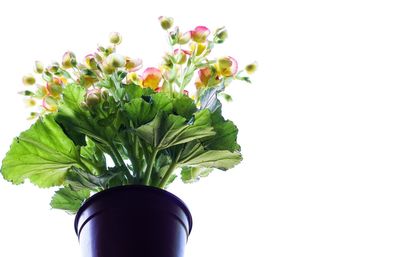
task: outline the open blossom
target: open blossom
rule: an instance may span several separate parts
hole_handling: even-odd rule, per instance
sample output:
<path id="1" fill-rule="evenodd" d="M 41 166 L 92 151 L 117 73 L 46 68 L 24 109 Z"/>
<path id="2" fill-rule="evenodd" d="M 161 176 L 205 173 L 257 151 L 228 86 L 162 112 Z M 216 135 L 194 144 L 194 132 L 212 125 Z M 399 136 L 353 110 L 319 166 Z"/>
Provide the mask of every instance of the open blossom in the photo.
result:
<path id="1" fill-rule="evenodd" d="M 237 61 L 232 57 L 228 56 L 226 56 L 218 59 L 216 64 L 217 72 L 220 75 L 225 77 L 229 77 L 233 76 L 237 73 L 238 67 Z"/>
<path id="2" fill-rule="evenodd" d="M 142 83 L 142 81 L 139 75 L 135 72 L 131 72 L 127 74 L 126 78 L 126 82 L 129 84 L 133 83 L 137 85 L 141 85 Z"/>
<path id="3" fill-rule="evenodd" d="M 153 90 L 157 88 L 161 80 L 162 76 L 161 72 L 159 69 L 152 67 L 148 67 L 150 68 L 145 69 L 142 75 L 142 86 L 152 88 Z"/>
<path id="4" fill-rule="evenodd" d="M 212 72 L 210 68 L 209 67 L 205 67 L 198 70 L 198 78 L 195 82 L 195 85 L 197 89 L 202 88 L 200 87 L 205 87 L 207 86 L 212 74 Z"/>
<path id="5" fill-rule="evenodd" d="M 57 101 L 54 97 L 50 96 L 45 96 L 42 101 L 42 107 L 46 110 L 50 112 L 56 112 L 58 110 Z"/>
<path id="6" fill-rule="evenodd" d="M 203 43 L 208 39 L 206 38 L 210 35 L 210 31 L 207 27 L 203 26 L 197 26 L 195 29 L 190 32 L 192 40 L 198 43 Z"/>
<path id="7" fill-rule="evenodd" d="M 59 98 L 62 92 L 63 86 L 66 81 L 65 79 L 57 78 L 55 76 L 51 82 L 47 82 L 46 87 L 47 96 L 48 95 L 52 96 L 55 98 Z"/>
<path id="8" fill-rule="evenodd" d="M 138 70 L 142 68 L 142 60 L 138 58 L 134 59 L 130 58 L 131 57 L 126 57 L 126 60 L 125 67 L 129 72 L 133 72 Z"/>

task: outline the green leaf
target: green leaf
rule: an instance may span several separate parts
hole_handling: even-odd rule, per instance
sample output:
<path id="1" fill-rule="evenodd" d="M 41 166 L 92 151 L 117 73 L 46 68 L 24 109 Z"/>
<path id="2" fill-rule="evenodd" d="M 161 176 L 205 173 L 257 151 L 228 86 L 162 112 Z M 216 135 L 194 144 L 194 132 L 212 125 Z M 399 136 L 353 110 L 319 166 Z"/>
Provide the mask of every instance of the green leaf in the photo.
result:
<path id="1" fill-rule="evenodd" d="M 149 122 L 154 119 L 158 112 L 163 111 L 168 113 L 172 113 L 172 102 L 171 98 L 167 95 L 163 93 L 158 93 L 150 97 L 149 102 L 144 100 L 143 98 L 136 98 L 125 104 L 125 109 L 128 115 L 128 117 L 132 122 L 134 127 L 136 128 Z"/>
<path id="2" fill-rule="evenodd" d="M 175 113 L 188 119 L 192 117 L 192 115 L 196 112 L 197 108 L 194 102 L 190 97 L 184 95 L 179 97 L 174 100 L 174 113 Z"/>
<path id="3" fill-rule="evenodd" d="M 152 121 L 147 124 L 141 126 L 135 130 L 135 133 L 149 144 L 160 150 L 176 145 L 188 142 L 197 139 L 213 136 L 215 133 L 210 125 L 211 121 L 211 113 L 207 110 L 203 110 L 196 113 L 194 117 L 194 122 L 191 124 L 186 122 L 184 117 L 172 114 L 168 115 L 162 112 L 157 115 Z"/>
<path id="4" fill-rule="evenodd" d="M 242 161 L 242 157 L 239 151 L 232 152 L 228 150 L 206 150 L 203 145 L 199 142 L 190 142 L 190 143 L 182 145 L 181 152 L 178 161 L 179 165 L 198 166 L 209 168 L 216 168 L 222 170 L 227 170 L 233 167 Z"/>
<path id="5" fill-rule="evenodd" d="M 68 172 L 66 177 L 65 184 L 67 184 L 74 190 L 78 190 L 89 189 L 93 191 L 96 191 L 100 189 L 104 189 L 106 186 L 106 184 L 109 179 L 107 176 L 96 176 L 84 171 L 84 170 L 78 168 L 72 167 Z"/>
<path id="6" fill-rule="evenodd" d="M 74 191 L 68 188 L 62 188 L 57 191 L 56 192 L 52 198 L 52 199 L 50 204 L 52 208 L 64 210 L 71 214 L 75 214 L 79 209 L 82 205 L 85 200 L 90 197 L 90 191 L 88 190 L 84 190 Z"/>
<path id="7" fill-rule="evenodd" d="M 136 98 L 140 98 L 143 94 L 143 90 L 142 87 L 139 86 L 134 84 L 129 84 L 128 86 L 127 84 L 125 88 L 126 92 L 126 93 L 131 100 Z"/>
<path id="8" fill-rule="evenodd" d="M 34 184 L 40 187 L 46 187 L 57 186 L 63 184 L 67 171 L 74 165 L 78 165 L 79 157 L 74 144 L 64 133 L 54 120 L 53 116 L 48 115 L 41 119 L 38 119 L 34 125 L 26 131 L 21 133 L 19 137 L 15 138 L 11 146 L 2 163 L 2 174 L 6 180 L 10 181 L 15 184 L 19 184 L 23 183 L 25 179 L 28 179 Z"/>
<path id="9" fill-rule="evenodd" d="M 181 173 L 181 178 L 184 183 L 192 183 L 196 182 L 202 177 L 207 177 L 213 170 L 212 168 L 194 167 L 190 167 L 186 166 L 182 168 Z"/>
<path id="10" fill-rule="evenodd" d="M 70 84 L 63 90 L 63 100 L 56 115 L 56 121 L 61 124 L 66 134 L 73 140 L 75 144 L 84 146 L 86 144 L 85 135 L 98 142 L 105 144 L 114 138 L 117 131 L 111 127 L 106 128 L 99 125 L 98 122 L 99 118 L 92 117 L 89 111 L 82 109 L 80 103 L 84 101 L 85 89 L 78 85 Z"/>

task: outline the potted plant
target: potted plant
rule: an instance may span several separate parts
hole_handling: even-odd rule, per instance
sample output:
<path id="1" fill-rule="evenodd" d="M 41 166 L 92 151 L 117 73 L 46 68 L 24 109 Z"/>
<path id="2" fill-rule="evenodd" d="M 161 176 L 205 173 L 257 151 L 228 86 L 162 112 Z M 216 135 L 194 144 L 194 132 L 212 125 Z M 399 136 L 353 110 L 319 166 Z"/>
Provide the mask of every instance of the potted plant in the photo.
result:
<path id="1" fill-rule="evenodd" d="M 241 161 L 240 147 L 236 141 L 238 130 L 232 121 L 226 120 L 222 115 L 220 98 L 231 99 L 224 91 L 233 80 L 250 81 L 248 76 L 257 68 L 255 63 L 246 66 L 244 70 L 238 71 L 237 61 L 231 57 L 210 58 L 210 53 L 215 45 L 223 43 L 227 36 L 226 28 L 218 28 L 212 35 L 208 28 L 201 26 L 184 33 L 177 27 L 173 27 L 173 18 L 160 16 L 161 27 L 167 32 L 168 40 L 172 50 L 164 56 L 160 68 L 148 67 L 141 72 L 142 60 L 121 55 L 115 52 L 117 45 L 121 43 L 121 34 L 110 33 L 110 47 L 99 46 L 97 51 L 86 56 L 81 64 L 70 50 L 63 55 L 61 64 L 55 62 L 46 67 L 40 62 L 35 62 L 35 75 L 29 74 L 23 77 L 23 83 L 29 87 L 22 92 L 28 104 L 38 109 L 29 115 L 34 121 L 33 125 L 14 139 L 2 163 L 1 172 L 5 179 L 15 184 L 21 184 L 27 179 L 41 188 L 59 187 L 51 201 L 52 208 L 61 209 L 76 215 L 75 228 L 85 257 L 94 256 L 157 256 L 172 257 L 183 256 L 184 247 L 192 225 L 191 213 L 181 200 L 164 189 L 177 178 L 176 171 L 180 170 L 181 178 L 186 184 L 208 175 L 213 169 L 228 170 Z"/>

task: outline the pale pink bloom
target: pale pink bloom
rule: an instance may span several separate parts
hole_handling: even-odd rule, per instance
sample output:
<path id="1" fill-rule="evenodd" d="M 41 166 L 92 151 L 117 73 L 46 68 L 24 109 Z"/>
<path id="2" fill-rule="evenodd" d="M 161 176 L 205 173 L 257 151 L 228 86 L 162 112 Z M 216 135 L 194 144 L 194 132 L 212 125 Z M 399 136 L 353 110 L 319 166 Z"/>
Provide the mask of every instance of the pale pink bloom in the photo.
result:
<path id="1" fill-rule="evenodd" d="M 153 90 L 157 88 L 162 78 L 162 75 L 160 70 L 156 68 L 152 67 L 148 67 L 150 68 L 145 69 L 142 75 L 142 86 L 152 88 Z"/>
<path id="2" fill-rule="evenodd" d="M 197 26 L 194 30 L 190 31 L 192 40 L 198 43 L 204 43 L 207 39 L 211 32 L 210 31 L 207 27 L 203 26 Z"/>

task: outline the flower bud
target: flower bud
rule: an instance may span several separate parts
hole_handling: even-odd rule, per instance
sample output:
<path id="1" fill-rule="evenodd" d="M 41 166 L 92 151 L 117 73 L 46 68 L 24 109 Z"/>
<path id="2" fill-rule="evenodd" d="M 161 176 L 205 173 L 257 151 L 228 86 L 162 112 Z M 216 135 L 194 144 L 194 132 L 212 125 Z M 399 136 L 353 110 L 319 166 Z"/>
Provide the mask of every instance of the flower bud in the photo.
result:
<path id="1" fill-rule="evenodd" d="M 73 67 L 77 64 L 76 62 L 76 58 L 75 53 L 67 51 L 63 56 L 62 60 L 62 64 L 63 68 L 68 69 Z"/>
<path id="2" fill-rule="evenodd" d="M 150 68 L 145 69 L 142 76 L 142 83 L 143 87 L 148 87 L 153 89 L 157 88 L 161 80 L 162 76 L 161 72 L 159 69 L 152 67 L 148 67 Z"/>
<path id="3" fill-rule="evenodd" d="M 175 60 L 177 64 L 184 64 L 187 60 L 187 55 L 191 55 L 190 54 L 188 51 L 180 49 L 175 49 L 174 52 Z"/>
<path id="4" fill-rule="evenodd" d="M 30 85 L 34 85 L 36 81 L 34 76 L 31 74 L 26 74 L 28 75 L 24 75 L 22 79 L 23 83 L 23 84 L 28 86 Z"/>
<path id="5" fill-rule="evenodd" d="M 198 43 L 204 43 L 207 39 L 210 33 L 210 31 L 207 27 L 203 26 L 197 26 L 194 30 L 190 32 L 192 40 Z"/>
<path id="6" fill-rule="evenodd" d="M 59 64 L 58 62 L 54 62 L 47 68 L 49 72 L 54 73 L 56 73 L 59 69 Z"/>
<path id="7" fill-rule="evenodd" d="M 190 38 L 191 38 L 191 34 L 189 30 L 188 32 L 182 33 L 184 34 L 180 33 L 179 34 L 178 39 L 178 43 L 182 45 L 183 45 L 189 42 Z"/>
<path id="8" fill-rule="evenodd" d="M 113 67 L 113 66 L 109 64 L 104 62 L 102 66 L 102 71 L 106 74 L 111 74 L 115 71 L 115 67 Z"/>
<path id="9" fill-rule="evenodd" d="M 95 106 L 100 103 L 101 99 L 101 90 L 99 89 L 92 89 L 94 90 L 89 90 L 86 94 L 85 101 L 86 105 L 90 108 Z"/>
<path id="10" fill-rule="evenodd" d="M 126 63 L 125 58 L 124 56 L 117 54 L 113 53 L 108 56 L 107 55 L 106 62 L 107 64 L 115 68 L 121 67 L 125 66 Z"/>
<path id="11" fill-rule="evenodd" d="M 139 70 L 142 66 L 142 60 L 138 58 L 137 59 L 133 59 L 129 57 L 126 57 L 126 62 L 125 67 L 129 72 L 133 72 Z"/>
<path id="12" fill-rule="evenodd" d="M 122 36 L 117 32 L 112 32 L 111 34 L 110 32 L 109 39 L 110 43 L 117 45 L 121 43 L 122 41 Z"/>
<path id="13" fill-rule="evenodd" d="M 39 113 L 35 112 L 31 112 L 28 118 L 26 119 L 30 120 L 37 119 L 35 118 L 39 117 Z"/>
<path id="14" fill-rule="evenodd" d="M 43 73 L 44 69 L 44 68 L 43 64 L 39 61 L 35 61 L 34 68 L 34 72 L 38 73 L 39 74 Z"/>
<path id="15" fill-rule="evenodd" d="M 97 62 L 95 56 L 92 54 L 90 54 L 85 56 L 85 63 L 86 67 L 90 69 L 97 70 Z"/>
<path id="16" fill-rule="evenodd" d="M 228 37 L 228 33 L 226 29 L 223 27 L 218 29 L 217 28 L 215 35 L 215 39 L 214 39 L 216 43 L 223 43 L 226 39 Z"/>
<path id="17" fill-rule="evenodd" d="M 36 106 L 36 100 L 34 98 L 30 97 L 30 98 L 25 99 L 25 103 L 27 107 L 32 107 Z"/>
<path id="18" fill-rule="evenodd" d="M 161 27 L 165 30 L 166 30 L 170 29 L 173 25 L 174 21 L 172 17 L 160 16 L 159 19 Z"/>
<path id="19" fill-rule="evenodd" d="M 218 74 L 223 76 L 225 77 L 229 77 L 235 75 L 237 72 L 238 67 L 237 62 L 235 59 L 229 56 L 225 57 L 223 57 L 218 59 L 216 64 L 217 72 Z"/>
<path id="20" fill-rule="evenodd" d="M 257 66 L 258 66 L 256 62 L 254 62 L 245 66 L 245 69 L 248 74 L 252 74 L 257 70 Z"/>

